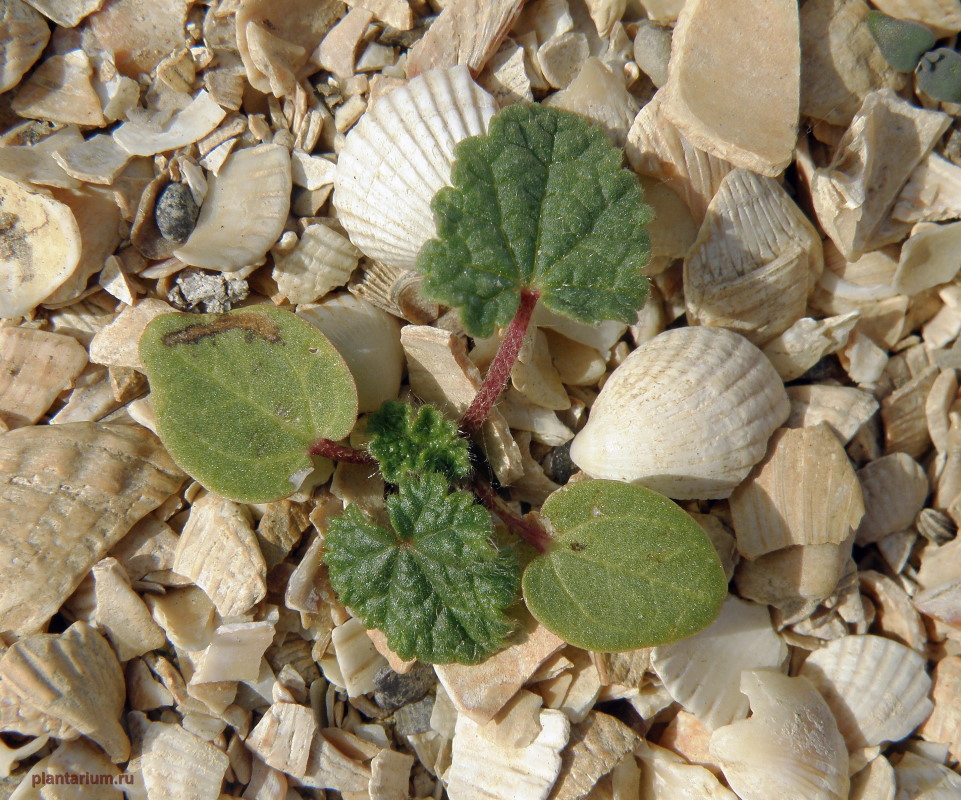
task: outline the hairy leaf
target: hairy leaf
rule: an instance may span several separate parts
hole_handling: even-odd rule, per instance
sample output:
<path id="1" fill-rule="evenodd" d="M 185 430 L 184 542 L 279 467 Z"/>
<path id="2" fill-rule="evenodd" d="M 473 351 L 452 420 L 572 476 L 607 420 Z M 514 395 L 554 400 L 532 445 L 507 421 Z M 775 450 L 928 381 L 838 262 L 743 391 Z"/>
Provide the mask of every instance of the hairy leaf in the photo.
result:
<path id="1" fill-rule="evenodd" d="M 644 226 L 652 217 L 635 175 L 621 167 L 622 153 L 609 143 L 603 131 L 575 113 L 537 105 L 512 105 L 492 118 L 488 134 L 464 139 L 456 147 L 451 186 L 440 190 L 432 202 L 439 237 L 424 245 L 417 266 L 425 275 L 424 291 L 442 302 L 459 308 L 465 329 L 474 336 L 490 336 L 495 325 L 506 325 L 517 309 L 522 288 L 538 291 L 544 304 L 556 312 L 590 324 L 608 319 L 632 322 L 645 299 L 648 283 L 640 271 L 648 258 L 649 242 Z"/>
<path id="2" fill-rule="evenodd" d="M 391 648 L 403 658 L 435 663 L 476 663 L 500 649 L 513 626 L 503 610 L 517 599 L 519 572 L 513 552 L 496 548 L 491 542 L 492 526 L 488 513 L 466 492 L 447 493 L 446 481 L 440 475 L 432 474 L 401 483 L 399 493 L 386 499 L 392 532 L 366 519 L 356 506 L 349 506 L 342 517 L 332 521 L 325 539 L 326 560 L 332 585 L 342 603 L 361 616 L 366 626 L 382 629 Z"/>
<path id="3" fill-rule="evenodd" d="M 531 613 L 553 632 L 575 646 L 596 651 L 619 651 L 671 642 L 700 631 L 716 618 L 727 592 L 727 583 L 715 549 L 699 525 L 671 500 L 646 488 L 613 481 L 596 480 L 570 484 L 552 494 L 543 505 L 541 516 L 555 534 L 552 547 L 529 564 L 523 576 L 523 593 Z"/>
<path id="4" fill-rule="evenodd" d="M 919 88 L 933 98 L 942 102 L 956 103 L 961 102 L 961 54 L 949 48 L 938 48 L 927 53 L 921 58 L 917 73 L 917 84 Z"/>
<path id="5" fill-rule="evenodd" d="M 881 54 L 891 67 L 900 72 L 912 72 L 925 52 L 933 48 L 935 44 L 935 37 L 926 26 L 918 22 L 893 18 L 879 11 L 873 10 L 867 14 L 867 26 L 879 49 Z"/>
<path id="6" fill-rule="evenodd" d="M 415 411 L 411 405 L 398 401 L 388 401 L 368 417 L 367 432 L 370 436 L 369 451 L 377 459 L 382 474 L 386 481 L 397 484 L 408 474 L 440 473 L 450 480 L 467 476 L 471 469 L 467 441 L 459 436 L 456 425 L 445 418 L 437 408 L 429 405 L 422 406 Z"/>
<path id="7" fill-rule="evenodd" d="M 211 491 L 240 502 L 267 502 L 291 494 L 314 466 L 307 449 L 318 438 L 340 439 L 348 434 L 356 421 L 357 393 L 346 363 L 320 331 L 287 311 L 256 305 L 223 314 L 165 314 L 151 321 L 140 340 L 140 354 L 148 376 L 159 436 L 179 466 Z"/>

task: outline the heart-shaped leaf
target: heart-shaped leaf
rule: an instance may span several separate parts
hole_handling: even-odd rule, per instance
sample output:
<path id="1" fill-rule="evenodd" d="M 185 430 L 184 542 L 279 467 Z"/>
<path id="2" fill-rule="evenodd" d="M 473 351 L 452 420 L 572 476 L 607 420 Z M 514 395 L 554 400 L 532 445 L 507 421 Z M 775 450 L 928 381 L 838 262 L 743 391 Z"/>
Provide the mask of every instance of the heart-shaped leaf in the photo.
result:
<path id="1" fill-rule="evenodd" d="M 644 225 L 652 219 L 652 210 L 642 202 L 642 191 L 635 175 L 622 167 L 623 153 L 611 145 L 602 129 L 576 114 L 551 107 L 518 104 L 510 106 L 492 118 L 487 134 L 462 140 L 456 145 L 451 186 L 439 191 L 432 202 L 439 237 L 425 244 L 416 267 L 425 274 L 424 291 L 440 301 L 460 308 L 464 328 L 474 336 L 491 336 L 495 325 L 505 325 L 517 311 L 521 290 L 538 291 L 542 303 L 553 311 L 586 323 L 614 320 L 633 322 L 646 297 L 647 280 L 641 273 L 649 252 L 649 241 Z"/>
<path id="2" fill-rule="evenodd" d="M 573 645 L 595 651 L 618 651 L 673 642 L 702 630 L 716 618 L 727 592 L 727 583 L 717 553 L 704 531 L 674 501 L 643 487 L 608 480 L 595 480 L 570 484 L 552 494 L 542 506 L 541 518 L 555 538 L 550 549 L 530 562 L 523 575 L 523 593 L 531 613 L 550 630 Z"/>
<path id="3" fill-rule="evenodd" d="M 159 436 L 179 466 L 207 488 L 223 496 L 241 502 L 267 502 L 293 493 L 314 466 L 307 449 L 319 438 L 338 440 L 348 435 L 357 418 L 357 392 L 347 364 L 320 331 L 288 311 L 256 305 L 222 314 L 165 314 L 151 321 L 140 341 L 140 355 L 148 377 Z"/>

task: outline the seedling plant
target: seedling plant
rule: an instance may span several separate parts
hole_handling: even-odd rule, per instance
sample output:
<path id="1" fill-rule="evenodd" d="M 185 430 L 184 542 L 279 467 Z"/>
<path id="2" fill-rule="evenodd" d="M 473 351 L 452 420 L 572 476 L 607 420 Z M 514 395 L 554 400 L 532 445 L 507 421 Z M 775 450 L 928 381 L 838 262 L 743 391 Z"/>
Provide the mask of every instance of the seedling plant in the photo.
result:
<path id="1" fill-rule="evenodd" d="M 641 271 L 650 248 L 644 227 L 651 217 L 634 175 L 621 167 L 622 155 L 599 129 L 578 115 L 536 105 L 513 105 L 493 117 L 487 134 L 463 140 L 456 148 L 451 183 L 433 199 L 437 236 L 423 247 L 418 262 L 426 295 L 458 310 L 466 333 L 484 338 L 503 328 L 502 343 L 473 402 L 456 425 L 431 406 L 390 401 L 365 419 L 368 444 L 360 450 L 342 443 L 357 422 L 357 392 L 345 362 L 320 332 L 290 312 L 256 305 L 220 315 L 161 315 L 148 326 L 141 341 L 141 356 L 150 382 L 159 435 L 177 462 L 208 489 L 240 502 L 267 502 L 293 493 L 321 458 L 371 464 L 389 485 L 385 519 L 373 519 L 353 504 L 329 524 L 324 543 L 331 584 L 344 604 L 369 627 L 381 629 L 398 656 L 434 663 L 477 663 L 503 648 L 514 628 L 519 593 L 535 618 L 571 644 L 591 650 L 618 651 L 673 641 L 704 629 L 716 616 L 728 588 L 716 552 L 701 528 L 673 501 L 643 487 L 605 480 L 573 481 L 550 496 L 541 509 L 520 517 L 473 464 L 467 437 L 481 428 L 508 380 L 537 303 L 580 322 L 634 321 L 648 290 Z M 493 528 L 492 511 L 517 538 Z"/>

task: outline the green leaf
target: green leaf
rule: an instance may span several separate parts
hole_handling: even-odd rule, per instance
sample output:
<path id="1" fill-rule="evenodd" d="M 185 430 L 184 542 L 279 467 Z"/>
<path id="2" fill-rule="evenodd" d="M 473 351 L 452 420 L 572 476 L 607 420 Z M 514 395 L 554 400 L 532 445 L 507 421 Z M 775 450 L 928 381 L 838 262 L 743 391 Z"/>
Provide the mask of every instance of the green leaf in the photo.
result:
<path id="1" fill-rule="evenodd" d="M 940 48 L 925 54 L 919 64 L 917 74 L 917 84 L 920 89 L 936 100 L 943 102 L 956 103 L 961 102 L 961 55 L 952 49 L 946 48 Z"/>
<path id="2" fill-rule="evenodd" d="M 447 484 L 441 475 L 432 474 L 401 483 L 399 493 L 386 500 L 393 532 L 370 521 L 354 506 L 348 506 L 343 516 L 331 522 L 324 542 L 331 583 L 342 603 L 361 616 L 366 626 L 382 629 L 391 648 L 403 658 L 435 663 L 477 663 L 500 649 L 513 627 L 503 610 L 517 599 L 519 572 L 513 552 L 496 548 L 491 542 L 492 526 L 488 513 L 466 492 L 447 493 Z"/>
<path id="3" fill-rule="evenodd" d="M 891 67 L 900 72 L 912 72 L 925 52 L 934 47 L 936 40 L 931 31 L 924 25 L 914 21 L 896 19 L 873 9 L 867 16 L 868 29 L 878 46 L 881 54 Z"/>
<path id="4" fill-rule="evenodd" d="M 370 415 L 367 422 L 367 432 L 370 437 L 369 451 L 379 463 L 381 472 L 386 481 L 398 485 L 408 473 L 421 474 L 433 472 L 442 474 L 449 480 L 466 477 L 471 470 L 467 441 L 459 436 L 456 425 L 443 417 L 440 410 L 426 404 L 415 411 L 411 405 L 398 401 L 387 401 L 375 412 Z"/>
<path id="5" fill-rule="evenodd" d="M 622 153 L 611 145 L 602 130 L 575 113 L 537 105 L 512 105 L 492 118 L 487 134 L 462 140 L 456 147 L 451 186 L 440 190 L 432 202 L 439 237 L 424 245 L 417 268 L 425 274 L 424 291 L 444 303 L 459 307 L 464 328 L 473 336 L 491 336 L 495 325 L 506 325 L 518 308 L 521 289 L 537 290 L 546 306 L 563 315 L 592 324 L 608 319 L 633 322 L 646 297 L 647 281 L 640 272 L 649 254 L 649 240 L 644 227 L 652 218 L 652 210 L 642 202 L 642 192 L 635 175 L 621 167 Z"/>
<path id="6" fill-rule="evenodd" d="M 715 549 L 698 524 L 670 499 L 643 487 L 613 481 L 595 480 L 571 484 L 553 493 L 543 505 L 541 517 L 555 536 L 552 548 L 529 564 L 523 576 L 523 593 L 531 613 L 550 630 L 573 645 L 594 651 L 619 651 L 671 642 L 700 631 L 716 618 L 727 592 L 727 583 Z"/>
<path id="7" fill-rule="evenodd" d="M 320 331 L 287 311 L 257 305 L 221 314 L 164 314 L 149 323 L 140 341 L 140 354 L 148 378 L 160 437 L 178 465 L 211 491 L 240 502 L 266 502 L 291 494 L 314 466 L 307 449 L 318 438 L 342 439 L 351 431 L 357 416 L 357 393 L 346 363 Z"/>

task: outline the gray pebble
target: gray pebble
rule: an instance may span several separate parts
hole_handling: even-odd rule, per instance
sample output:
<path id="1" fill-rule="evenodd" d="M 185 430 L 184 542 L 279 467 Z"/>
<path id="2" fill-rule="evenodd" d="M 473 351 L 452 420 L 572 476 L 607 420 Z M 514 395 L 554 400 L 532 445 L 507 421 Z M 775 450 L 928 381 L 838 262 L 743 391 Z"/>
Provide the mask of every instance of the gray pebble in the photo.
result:
<path id="1" fill-rule="evenodd" d="M 430 730 L 430 720 L 435 699 L 432 694 L 420 700 L 397 709 L 394 715 L 394 729 L 397 734 L 409 736 L 427 732 Z"/>
<path id="2" fill-rule="evenodd" d="M 378 671 L 374 678 L 375 691 L 374 700 L 379 707 L 389 711 L 399 708 L 422 698 L 436 682 L 436 676 L 432 668 L 422 663 L 416 663 L 410 671 L 404 674 L 398 674 L 389 667 L 385 667 Z"/>
<path id="3" fill-rule="evenodd" d="M 182 183 L 169 183 L 159 195 L 155 208 L 155 218 L 157 226 L 164 239 L 177 244 L 181 244 L 186 241 L 195 227 L 199 211 L 188 186 Z"/>

